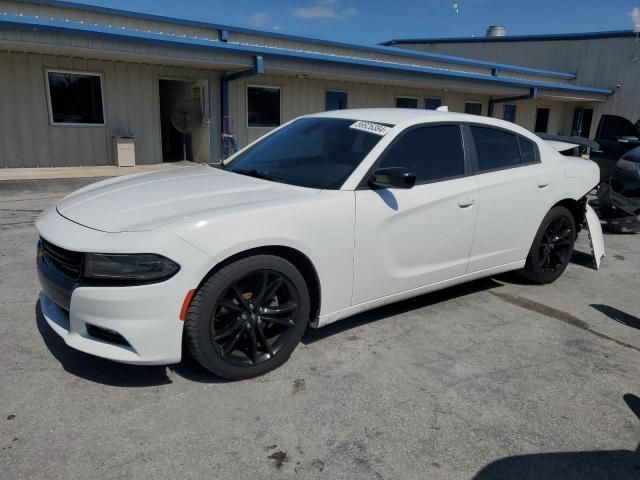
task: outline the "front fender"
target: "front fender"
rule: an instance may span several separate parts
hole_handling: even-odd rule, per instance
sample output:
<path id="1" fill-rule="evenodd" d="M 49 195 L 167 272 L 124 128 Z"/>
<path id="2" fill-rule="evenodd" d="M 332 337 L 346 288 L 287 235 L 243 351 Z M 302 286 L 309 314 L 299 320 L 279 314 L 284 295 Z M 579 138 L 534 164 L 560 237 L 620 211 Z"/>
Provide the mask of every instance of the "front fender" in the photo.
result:
<path id="1" fill-rule="evenodd" d="M 162 227 L 203 251 L 214 259 L 212 267 L 230 257 L 254 248 L 280 246 L 295 249 L 309 258 L 317 271 L 322 291 L 321 314 L 330 313 L 351 306 L 353 271 L 353 252 L 355 213 L 355 192 L 343 191 L 322 191 L 316 195 L 312 195 L 291 201 L 273 202 L 220 212 L 213 212 L 209 215 L 204 214 Z"/>

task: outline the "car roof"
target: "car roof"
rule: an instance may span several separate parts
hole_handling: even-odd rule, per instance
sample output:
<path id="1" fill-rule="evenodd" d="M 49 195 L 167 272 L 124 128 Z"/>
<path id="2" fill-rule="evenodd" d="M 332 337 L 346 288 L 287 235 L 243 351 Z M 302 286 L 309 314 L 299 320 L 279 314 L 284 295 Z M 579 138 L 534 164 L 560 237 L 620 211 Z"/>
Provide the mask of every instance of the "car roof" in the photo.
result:
<path id="1" fill-rule="evenodd" d="M 531 138 L 538 139 L 534 134 L 514 123 L 490 117 L 469 114 L 421 109 L 391 108 L 366 108 L 364 109 L 350 109 L 330 111 L 307 115 L 309 117 L 339 118 L 343 119 L 358 120 L 401 126 L 424 122 L 462 122 L 484 124 L 504 128 Z"/>

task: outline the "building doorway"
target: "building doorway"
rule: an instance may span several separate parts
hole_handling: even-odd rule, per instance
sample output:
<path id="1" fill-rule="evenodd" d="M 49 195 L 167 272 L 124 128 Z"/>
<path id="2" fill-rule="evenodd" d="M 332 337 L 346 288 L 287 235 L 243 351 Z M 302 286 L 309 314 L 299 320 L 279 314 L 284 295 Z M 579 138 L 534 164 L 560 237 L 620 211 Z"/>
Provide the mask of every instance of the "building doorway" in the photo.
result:
<path id="1" fill-rule="evenodd" d="M 191 135 L 182 133 L 175 128 L 171 120 L 171 115 L 174 108 L 182 101 L 190 97 L 190 83 L 185 81 L 161 79 L 159 81 L 161 136 L 162 150 L 162 158 L 163 162 L 170 162 L 181 161 L 185 159 L 192 160 L 193 158 Z"/>
<path id="2" fill-rule="evenodd" d="M 584 137 L 589 138 L 591 128 L 592 124 L 593 114 L 593 108 L 576 108 L 574 112 L 572 124 L 572 135 Z"/>
<path id="3" fill-rule="evenodd" d="M 548 133 L 549 118 L 550 114 L 550 108 L 537 108 L 536 112 L 536 116 L 534 132 L 537 133 Z"/>

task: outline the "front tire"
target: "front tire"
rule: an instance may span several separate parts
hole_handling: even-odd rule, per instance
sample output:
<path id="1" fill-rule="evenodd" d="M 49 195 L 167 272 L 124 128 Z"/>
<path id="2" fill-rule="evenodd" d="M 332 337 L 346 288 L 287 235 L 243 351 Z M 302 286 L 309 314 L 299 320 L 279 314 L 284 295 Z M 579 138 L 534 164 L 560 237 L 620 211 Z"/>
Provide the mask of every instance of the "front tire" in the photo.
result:
<path id="1" fill-rule="evenodd" d="M 536 284 L 550 284 L 559 278 L 565 270 L 572 256 L 576 235 L 576 227 L 574 217 L 568 209 L 562 206 L 556 206 L 551 209 L 544 218 L 539 228 L 527 258 L 525 266 L 521 273 L 524 278 Z"/>
<path id="2" fill-rule="evenodd" d="M 310 303 L 308 289 L 303 277 L 293 264 L 283 258 L 271 255 L 257 255 L 235 261 L 216 272 L 199 289 L 190 304 L 185 321 L 185 334 L 189 351 L 204 368 L 225 379 L 236 380 L 261 375 L 278 367 L 286 361 L 298 344 L 309 321 Z"/>

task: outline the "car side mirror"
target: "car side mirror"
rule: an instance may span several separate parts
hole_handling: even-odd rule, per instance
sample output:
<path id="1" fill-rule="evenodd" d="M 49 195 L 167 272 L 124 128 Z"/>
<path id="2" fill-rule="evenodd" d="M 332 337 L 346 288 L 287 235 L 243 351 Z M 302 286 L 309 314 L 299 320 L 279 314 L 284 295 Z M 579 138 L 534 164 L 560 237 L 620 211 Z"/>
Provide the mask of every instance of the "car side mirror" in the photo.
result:
<path id="1" fill-rule="evenodd" d="M 376 170 L 371 178 L 368 182 L 370 186 L 385 188 L 393 188 L 410 189 L 415 185 L 416 179 L 415 173 L 404 167 L 389 167 Z"/>

